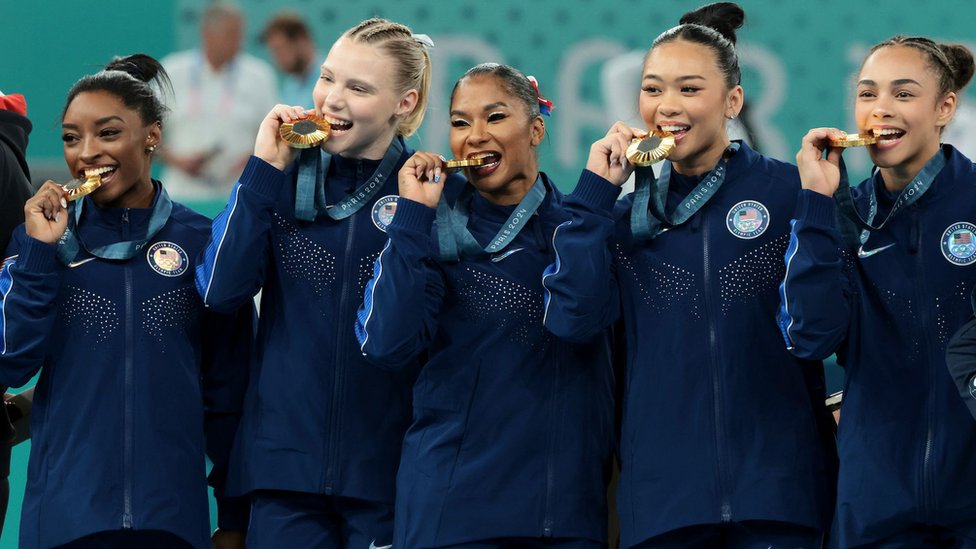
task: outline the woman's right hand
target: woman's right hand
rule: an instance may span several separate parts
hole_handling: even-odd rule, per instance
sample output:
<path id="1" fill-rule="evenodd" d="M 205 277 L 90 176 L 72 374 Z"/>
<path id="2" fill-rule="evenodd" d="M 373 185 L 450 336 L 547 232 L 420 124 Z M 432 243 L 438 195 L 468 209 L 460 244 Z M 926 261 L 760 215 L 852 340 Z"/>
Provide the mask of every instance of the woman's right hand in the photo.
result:
<path id="1" fill-rule="evenodd" d="M 637 137 L 644 137 L 647 133 L 642 130 L 633 128 L 619 121 L 614 124 L 603 138 L 597 141 L 591 146 L 586 168 L 590 171 L 619 186 L 628 180 L 635 168 L 626 157 L 626 151 L 633 139 Z"/>
<path id="2" fill-rule="evenodd" d="M 832 197 L 839 186 L 840 178 L 840 163 L 842 148 L 830 147 L 830 140 L 846 137 L 846 133 L 836 128 L 813 128 L 802 139 L 801 147 L 796 156 L 802 188 L 811 190 L 827 196 Z M 826 159 L 822 154 L 827 151 Z"/>
<path id="3" fill-rule="evenodd" d="M 283 171 L 294 161 L 300 151 L 292 147 L 280 137 L 279 130 L 282 123 L 287 123 L 306 116 L 306 111 L 303 107 L 278 104 L 272 109 L 262 121 L 257 134 L 254 151 L 255 156 Z"/>
<path id="4" fill-rule="evenodd" d="M 32 197 L 24 205 L 26 234 L 30 237 L 48 244 L 56 244 L 67 229 L 68 215 L 66 194 L 63 187 L 48 179 Z"/>
<path id="5" fill-rule="evenodd" d="M 408 159 L 398 173 L 399 196 L 400 196 L 436 209 L 438 202 L 443 191 L 444 183 L 447 175 L 444 169 L 445 159 L 439 154 L 428 152 L 417 152 Z"/>

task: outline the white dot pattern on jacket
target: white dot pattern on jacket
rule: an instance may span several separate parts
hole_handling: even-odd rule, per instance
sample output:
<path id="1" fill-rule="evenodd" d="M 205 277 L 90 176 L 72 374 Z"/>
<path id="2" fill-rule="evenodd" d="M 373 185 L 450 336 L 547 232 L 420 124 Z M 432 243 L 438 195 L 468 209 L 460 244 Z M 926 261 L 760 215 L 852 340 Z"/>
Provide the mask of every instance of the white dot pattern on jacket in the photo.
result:
<path id="1" fill-rule="evenodd" d="M 938 338 L 941 345 L 946 345 L 951 337 L 959 327 L 958 318 L 959 303 L 963 303 L 964 308 L 968 311 L 969 305 L 970 286 L 968 282 L 963 281 L 956 284 L 952 291 L 949 295 L 935 298 L 934 306 L 936 313 L 936 321 Z"/>
<path id="2" fill-rule="evenodd" d="M 358 282 L 359 292 L 360 296 L 364 292 L 366 285 L 373 275 L 375 263 L 381 252 L 377 250 L 377 252 L 362 258 L 359 267 L 359 278 Z"/>
<path id="3" fill-rule="evenodd" d="M 479 320 L 492 319 L 498 323 L 495 327 L 496 331 L 510 334 L 509 340 L 531 346 L 541 345 L 548 341 L 548 336 L 542 324 L 542 301 L 541 286 L 539 291 L 532 291 L 517 283 L 467 267 L 458 281 L 458 293 L 463 317 Z"/>
<path id="4" fill-rule="evenodd" d="M 628 273 L 637 287 L 642 302 L 658 314 L 682 310 L 695 319 L 701 319 L 702 312 L 701 308 L 698 278 L 694 273 L 673 265 L 659 261 L 653 262 L 640 256 L 632 256 L 625 253 L 620 245 L 616 244 L 615 249 L 618 265 L 622 271 L 618 276 Z M 622 298 L 629 299 L 629 295 Z"/>
<path id="5" fill-rule="evenodd" d="M 120 326 L 119 314 L 116 303 L 89 290 L 69 285 L 66 289 L 66 295 L 59 310 L 59 317 L 73 337 L 82 336 L 82 340 L 92 344 L 105 342 Z"/>
<path id="6" fill-rule="evenodd" d="M 280 260 L 286 274 L 294 278 L 307 283 L 316 295 L 323 296 L 330 290 L 337 277 L 335 264 L 337 260 L 335 256 L 303 234 L 300 229 L 275 213 L 275 222 L 281 230 L 275 232 L 275 242 Z"/>
<path id="7" fill-rule="evenodd" d="M 141 303 L 141 311 L 143 316 L 142 327 L 145 333 L 159 344 L 163 352 L 165 352 L 165 346 L 164 329 L 171 328 L 189 330 L 198 318 L 199 312 L 199 298 L 194 287 L 183 287 L 157 296 Z"/>
<path id="8" fill-rule="evenodd" d="M 894 335 L 897 325 L 912 326 L 917 322 L 918 314 L 914 301 L 910 298 L 901 296 L 889 289 L 883 289 L 870 280 L 870 292 L 882 299 L 884 303 L 884 309 L 891 315 L 896 316 L 904 321 L 897 324 L 886 324 L 885 331 Z M 920 360 L 922 349 L 922 342 L 917 330 L 913 330 L 911 334 L 904 335 L 901 343 L 909 348 L 908 361 Z"/>
<path id="9" fill-rule="evenodd" d="M 734 305 L 753 302 L 755 298 L 777 288 L 785 275 L 785 263 L 783 259 L 790 239 L 790 234 L 784 234 L 738 258 L 719 270 L 720 291 L 722 312 L 727 313 Z"/>

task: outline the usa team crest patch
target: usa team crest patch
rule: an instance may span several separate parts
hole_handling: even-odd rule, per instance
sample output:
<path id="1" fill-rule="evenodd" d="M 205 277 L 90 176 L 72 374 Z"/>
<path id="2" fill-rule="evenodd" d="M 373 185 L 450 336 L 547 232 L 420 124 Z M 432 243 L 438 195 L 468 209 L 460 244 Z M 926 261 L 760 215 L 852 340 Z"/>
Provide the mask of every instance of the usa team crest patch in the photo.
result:
<path id="1" fill-rule="evenodd" d="M 976 225 L 968 222 L 958 222 L 949 226 L 942 235 L 941 244 L 941 249 L 944 256 L 949 262 L 958 265 L 963 266 L 971 264 L 976 261 L 976 238 L 973 237 L 976 232 Z"/>
<path id="2" fill-rule="evenodd" d="M 176 277 L 182 275 L 188 268 L 189 264 L 187 255 L 181 247 L 174 243 L 166 241 L 154 243 L 147 251 L 147 260 L 151 268 L 156 272 L 161 275 L 169 277 Z"/>
<path id="3" fill-rule="evenodd" d="M 374 204 L 372 211 L 372 219 L 376 227 L 385 233 L 387 228 L 393 219 L 397 206 L 398 195 L 388 195 L 378 199 Z"/>
<path id="4" fill-rule="evenodd" d="M 727 215 L 727 227 L 734 236 L 743 239 L 752 239 L 756 238 L 765 232 L 769 226 L 770 218 L 767 208 L 757 201 L 747 200 L 738 203 L 731 208 Z"/>

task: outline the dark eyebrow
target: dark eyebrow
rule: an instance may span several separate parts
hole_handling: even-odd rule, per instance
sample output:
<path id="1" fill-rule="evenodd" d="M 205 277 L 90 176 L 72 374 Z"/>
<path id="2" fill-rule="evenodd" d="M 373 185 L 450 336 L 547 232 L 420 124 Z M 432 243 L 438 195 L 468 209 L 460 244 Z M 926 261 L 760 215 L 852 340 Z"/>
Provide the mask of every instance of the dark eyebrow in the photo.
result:
<path id="1" fill-rule="evenodd" d="M 106 117 L 101 118 L 95 121 L 95 124 L 99 126 L 107 123 L 113 120 L 117 120 L 123 123 L 124 125 L 125 121 L 120 117 L 115 115 L 111 115 Z"/>
<path id="2" fill-rule="evenodd" d="M 113 120 L 116 120 L 124 124 L 126 122 L 120 117 L 115 115 L 111 115 L 96 120 L 95 123 L 96 126 L 100 126 L 105 124 Z M 63 129 L 73 129 L 77 130 L 78 126 L 74 124 L 67 123 L 63 123 L 62 126 Z"/>
<path id="3" fill-rule="evenodd" d="M 891 85 L 895 86 L 909 84 L 913 84 L 921 87 L 921 84 L 915 80 L 906 78 L 907 79 L 899 79 L 892 81 Z M 860 81 L 859 80 L 858 85 L 877 86 L 877 84 L 875 81 L 868 79 L 864 79 Z"/>
<path id="4" fill-rule="evenodd" d="M 676 81 L 681 82 L 692 80 L 705 80 L 705 77 L 698 75 L 686 75 L 686 76 L 677 77 Z M 644 80 L 662 80 L 662 78 L 656 75 L 652 74 L 648 74 L 643 77 Z"/>
<path id="5" fill-rule="evenodd" d="M 376 87 L 367 82 L 361 80 L 355 79 L 349 79 L 347 82 L 348 85 L 353 86 L 360 86 L 372 90 Z"/>
<path id="6" fill-rule="evenodd" d="M 487 112 L 500 107 L 508 107 L 509 105 L 504 102 L 497 102 L 486 105 L 483 109 L 483 112 Z M 454 109 L 450 111 L 450 116 L 463 116 L 461 117 L 468 115 L 463 111 Z"/>

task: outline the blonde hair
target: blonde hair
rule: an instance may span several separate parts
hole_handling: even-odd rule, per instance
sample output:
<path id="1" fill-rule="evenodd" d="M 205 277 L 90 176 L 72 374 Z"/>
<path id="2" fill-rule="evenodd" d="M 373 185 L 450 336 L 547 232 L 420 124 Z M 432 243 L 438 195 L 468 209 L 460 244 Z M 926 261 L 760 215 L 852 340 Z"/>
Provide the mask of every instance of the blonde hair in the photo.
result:
<path id="1" fill-rule="evenodd" d="M 396 61 L 394 72 L 394 85 L 398 94 L 402 94 L 412 89 L 417 91 L 418 99 L 413 111 L 402 119 L 397 128 L 397 134 L 407 137 L 415 133 L 421 124 L 425 114 L 431 81 L 431 61 L 424 42 L 415 36 L 409 27 L 381 18 L 371 18 L 346 31 L 343 36 L 359 43 L 368 44 L 381 49 Z"/>

